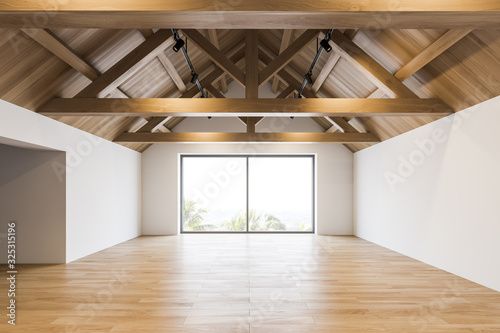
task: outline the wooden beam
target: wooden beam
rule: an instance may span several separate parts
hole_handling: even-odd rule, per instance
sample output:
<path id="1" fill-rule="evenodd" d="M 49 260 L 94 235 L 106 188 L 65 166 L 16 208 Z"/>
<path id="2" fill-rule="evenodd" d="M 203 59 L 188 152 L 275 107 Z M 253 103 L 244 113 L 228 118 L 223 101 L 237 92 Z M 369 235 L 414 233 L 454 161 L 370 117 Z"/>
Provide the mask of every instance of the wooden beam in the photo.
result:
<path id="1" fill-rule="evenodd" d="M 341 132 L 346 133 L 358 133 L 358 131 L 344 119 L 341 117 L 327 117 L 327 119 L 329 119 L 335 127 L 337 127 Z"/>
<path id="2" fill-rule="evenodd" d="M 333 69 L 340 59 L 340 54 L 336 52 L 332 52 L 320 72 L 318 76 L 314 81 L 311 90 L 315 93 L 317 93 L 330 74 Z"/>
<path id="3" fill-rule="evenodd" d="M 156 131 L 162 127 L 166 129 L 163 125 L 172 117 L 154 117 L 151 119 L 143 126 L 138 130 L 137 129 L 137 133 L 152 133 Z"/>
<path id="4" fill-rule="evenodd" d="M 208 74 L 202 79 L 201 78 L 200 82 L 203 88 L 204 87 L 220 78 L 224 75 L 224 71 L 223 70 L 216 66 L 215 69 Z M 193 85 L 188 91 L 180 96 L 180 98 L 193 98 L 199 94 L 200 94 L 200 91 L 197 85 Z"/>
<path id="5" fill-rule="evenodd" d="M 352 40 L 356 36 L 360 29 L 346 29 L 344 32 L 344 33 L 348 38 Z"/>
<path id="6" fill-rule="evenodd" d="M 293 32 L 293 30 L 291 29 L 284 29 L 281 41 L 280 48 L 278 55 L 280 54 L 289 46 Z M 273 78 L 272 85 L 272 92 L 275 93 L 277 92 L 279 84 L 279 80 L 276 76 Z"/>
<path id="7" fill-rule="evenodd" d="M 185 93 L 187 90 L 186 86 L 179 74 L 177 70 L 166 54 L 164 50 L 158 54 L 158 59 L 163 66 L 164 67 L 174 83 L 180 91 L 181 93 Z"/>
<path id="8" fill-rule="evenodd" d="M 356 0 L 335 1 L 321 0 L 309 2 L 295 0 L 285 1 L 254 0 L 250 1 L 215 2 L 211 0 L 189 0 L 139 1 L 109 0 L 105 1 L 89 0 L 54 1 L 42 0 L 5 0 L 0 3 L 0 28 L 25 27 L 31 23 L 41 28 L 95 28 L 116 29 L 151 28 L 242 29 L 327 29 L 334 25 L 339 29 L 366 28 L 367 22 L 379 29 L 393 29 L 478 28 L 500 29 L 500 5 L 498 0 L 465 0 L 445 1 L 423 0 L 400 0 L 395 4 L 393 0 L 362 1 Z"/>
<path id="9" fill-rule="evenodd" d="M 173 43 L 172 34 L 170 30 L 159 30 L 122 59 L 75 96 L 79 98 L 88 97 L 104 96 L 121 84 L 141 67 L 146 64 Z"/>
<path id="10" fill-rule="evenodd" d="M 220 50 L 220 46 L 219 41 L 217 34 L 217 30 L 215 29 L 208 29 L 208 34 L 210 42 L 218 49 Z M 221 89 L 223 93 L 227 93 L 228 90 L 226 76 L 224 75 L 220 78 Z"/>
<path id="11" fill-rule="evenodd" d="M 184 142 L 283 142 L 295 142 L 299 143 L 320 142 L 345 143 L 372 143 L 381 142 L 378 138 L 371 134 L 367 133 L 274 133 L 204 133 L 196 132 L 194 133 L 124 133 L 114 140 L 115 142 L 126 143 L 161 143 Z"/>
<path id="12" fill-rule="evenodd" d="M 216 47 L 199 32 L 193 29 L 182 29 L 183 33 L 194 43 L 216 64 L 227 72 L 227 74 L 240 84 L 244 86 L 245 84 L 245 76 L 233 62 L 232 62 Z"/>
<path id="13" fill-rule="evenodd" d="M 47 29 L 25 28 L 20 29 L 27 35 L 72 67 L 92 81 L 96 79 L 101 75 L 96 68 L 88 63 L 79 55 L 75 52 L 53 33 Z"/>
<path id="14" fill-rule="evenodd" d="M 225 96 L 211 84 L 207 84 L 206 87 L 207 91 L 208 91 L 216 98 L 225 98 Z M 259 123 L 261 119 L 262 121 L 262 117 L 251 117 L 253 118 L 245 117 L 238 117 L 240 121 L 241 121 L 246 125 L 248 125 L 247 119 L 254 119 L 254 126 Z"/>
<path id="15" fill-rule="evenodd" d="M 164 124 L 166 128 L 172 129 L 174 128 L 181 122 L 185 119 L 187 119 L 184 117 L 173 117 Z"/>
<path id="16" fill-rule="evenodd" d="M 246 33 L 245 60 L 245 94 L 246 98 L 258 98 L 259 81 L 258 52 L 258 30 L 247 30 Z"/>
<path id="17" fill-rule="evenodd" d="M 208 85 L 213 83 L 218 80 L 224 75 L 224 71 L 222 69 L 215 65 L 213 70 L 200 80 L 201 85 L 204 87 Z M 192 98 L 196 96 L 200 93 L 198 88 L 195 84 L 194 86 L 190 88 L 187 92 L 181 95 L 180 98 Z M 229 58 L 232 62 L 236 63 L 243 59 L 245 54 L 244 49 L 237 52 Z"/>
<path id="18" fill-rule="evenodd" d="M 436 58 L 467 35 L 473 30 L 469 29 L 458 29 L 456 30 L 449 30 L 437 40 L 416 56 L 399 70 L 397 72 L 394 76 L 403 82 L 405 80 Z"/>
<path id="19" fill-rule="evenodd" d="M 56 98 L 47 103 L 40 109 L 39 113 L 50 116 L 187 116 L 226 116 L 259 117 L 272 116 L 276 117 L 301 116 L 335 116 L 339 117 L 350 116 L 370 117 L 375 116 L 445 116 L 452 113 L 449 107 L 437 99 L 365 99 L 333 98 L 277 99 L 182 99 L 176 98 L 166 99 L 158 98 L 118 99 L 106 98 L 102 99 L 94 98 Z"/>
<path id="20" fill-rule="evenodd" d="M 202 79 L 200 81 L 201 85 L 205 87 L 210 87 L 216 80 L 220 78 L 224 75 L 224 71 L 215 65 L 215 69 L 212 71 Z M 181 98 L 194 98 L 200 93 L 198 87 L 195 85 L 186 92 L 179 97 Z M 166 128 L 174 128 L 179 123 L 185 119 L 185 117 L 176 117 L 167 121 Z M 244 49 L 236 52 L 229 58 L 232 62 L 236 63 L 241 60 L 244 56 Z M 235 48 L 239 44 L 239 40 L 226 46 L 227 49 L 224 51 L 228 52 Z M 201 69 L 202 71 L 208 69 L 208 67 Z M 214 91 L 211 92 L 214 93 Z"/>
<path id="21" fill-rule="evenodd" d="M 149 123 L 147 122 L 149 121 L 142 117 L 138 117 L 134 118 L 131 118 L 131 121 L 124 127 L 122 132 L 135 132 L 137 131 L 146 124 Z"/>
<path id="22" fill-rule="evenodd" d="M 290 86 L 289 86 L 279 94 L 276 98 L 287 98 L 297 90 L 294 87 Z"/>
<path id="23" fill-rule="evenodd" d="M 247 129 L 247 133 L 255 133 L 256 119 L 255 117 L 247 117 L 247 123 L 246 121 Z"/>
<path id="24" fill-rule="evenodd" d="M 225 98 L 225 96 L 216 88 L 211 84 L 209 84 L 205 86 L 206 90 L 212 94 L 215 98 Z"/>
<path id="25" fill-rule="evenodd" d="M 98 70 L 79 55 L 71 48 L 49 30 L 42 29 L 25 28 L 21 30 L 34 40 L 51 52 L 57 57 L 85 76 L 92 81 L 98 78 L 101 74 Z M 112 97 L 121 98 L 129 98 L 129 96 L 118 88 L 110 92 Z"/>
<path id="26" fill-rule="evenodd" d="M 147 38 L 151 37 L 154 33 L 155 32 L 151 29 L 139 29 L 142 35 L 146 38 Z"/>
<path id="27" fill-rule="evenodd" d="M 280 54 L 263 69 L 259 74 L 259 87 L 263 86 L 271 77 L 275 75 L 283 68 L 315 38 L 319 34 L 320 30 L 306 30 L 302 35 L 293 42 Z"/>
<path id="28" fill-rule="evenodd" d="M 254 99 L 258 98 L 258 92 L 259 88 L 258 83 L 259 64 L 258 53 L 258 30 L 251 29 L 246 31 L 245 60 L 245 97 L 247 98 Z M 247 129 L 247 133 L 255 133 L 255 128 L 257 121 L 256 117 L 247 117 L 245 120 L 241 119 L 246 123 Z M 258 121 L 262 120 L 260 117 Z"/>
<path id="29" fill-rule="evenodd" d="M 182 79 L 172 63 L 168 57 L 165 52 L 160 52 L 157 57 L 160 62 L 163 66 L 171 78 L 174 83 L 182 93 L 187 91 L 186 87 Z M 146 39 L 150 37 L 154 34 L 153 30 L 147 29 L 139 29 L 141 33 Z"/>
<path id="30" fill-rule="evenodd" d="M 406 80 L 427 64 L 444 52 L 449 48 L 471 32 L 471 29 L 462 29 L 458 30 L 449 30 L 410 61 L 394 74 L 396 78 L 402 81 Z M 366 98 L 381 98 L 385 96 L 385 92 L 379 89 L 377 89 Z"/>
<path id="31" fill-rule="evenodd" d="M 338 30 L 334 30 L 332 34 L 330 44 L 335 52 L 337 52 L 354 67 L 364 73 L 367 78 L 380 89 L 385 92 L 387 96 L 391 97 L 410 98 L 418 98 L 418 96 L 414 93 L 400 81 L 346 36 Z"/>
<path id="32" fill-rule="evenodd" d="M 339 129 L 343 132 L 355 133 L 358 131 L 344 120 L 340 117 L 326 117 L 322 118 L 316 117 L 311 118 L 326 129 L 328 133 L 335 131 Z M 302 83 L 297 80 L 284 69 L 283 69 L 277 74 L 280 76 L 289 84 L 289 89 L 293 89 L 294 91 L 300 87 Z M 316 93 L 306 88 L 303 88 L 302 95 L 307 98 L 317 98 Z M 270 61 L 269 57 L 264 53 L 260 51 L 259 56 L 263 59 L 264 63 Z M 289 95 L 287 91 L 285 91 L 281 94 L 285 94 Z M 333 123 L 334 125 L 333 127 L 328 125 Z"/>

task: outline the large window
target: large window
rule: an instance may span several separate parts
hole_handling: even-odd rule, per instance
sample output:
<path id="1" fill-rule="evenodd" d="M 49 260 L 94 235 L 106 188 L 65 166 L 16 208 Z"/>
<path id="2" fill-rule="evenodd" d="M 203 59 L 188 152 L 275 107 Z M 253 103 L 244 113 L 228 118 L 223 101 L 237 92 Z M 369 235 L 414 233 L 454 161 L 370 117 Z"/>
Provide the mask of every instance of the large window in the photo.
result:
<path id="1" fill-rule="evenodd" d="M 270 155 L 249 156 L 241 155 L 206 155 L 181 155 L 181 232 L 314 232 L 314 157 L 309 155 L 292 156 Z"/>

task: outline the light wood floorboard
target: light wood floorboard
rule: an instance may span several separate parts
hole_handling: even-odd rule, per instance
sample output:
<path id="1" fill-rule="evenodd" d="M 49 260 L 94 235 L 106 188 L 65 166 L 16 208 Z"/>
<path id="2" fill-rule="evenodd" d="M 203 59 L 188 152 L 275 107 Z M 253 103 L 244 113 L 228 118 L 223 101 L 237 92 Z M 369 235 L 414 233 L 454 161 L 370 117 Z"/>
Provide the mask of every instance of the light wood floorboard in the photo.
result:
<path id="1" fill-rule="evenodd" d="M 190 234 L 192 235 L 139 237 L 65 265 L 22 265 L 18 267 L 17 326 L 13 328 L 7 325 L 4 311 L 0 332 L 249 332 L 253 333 L 300 332 L 430 332 L 500 332 L 500 293 L 366 241 L 355 237 L 336 237 L 309 235 L 261 234 Z M 6 305 L 7 280 L 3 277 L 0 283 L 1 304 Z M 7 267 L 2 266 L 3 275 Z"/>

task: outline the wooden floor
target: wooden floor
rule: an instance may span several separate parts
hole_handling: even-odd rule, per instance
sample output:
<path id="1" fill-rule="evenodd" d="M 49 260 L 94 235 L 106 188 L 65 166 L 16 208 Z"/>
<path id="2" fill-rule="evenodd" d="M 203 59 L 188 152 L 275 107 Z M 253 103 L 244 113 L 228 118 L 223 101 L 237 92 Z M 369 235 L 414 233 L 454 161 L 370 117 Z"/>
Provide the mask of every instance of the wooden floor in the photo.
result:
<path id="1" fill-rule="evenodd" d="M 140 237 L 66 265 L 19 267 L 18 286 L 18 315 L 15 329 L 6 325 L 6 315 L 2 313 L 1 332 L 279 332 L 454 332 L 500 332 L 500 293 L 455 276 L 355 237 L 331 237 L 310 235 L 228 234 L 206 235 L 193 234 L 167 237 Z M 3 277 L 1 283 L 1 308 L 5 310 L 7 285 Z"/>

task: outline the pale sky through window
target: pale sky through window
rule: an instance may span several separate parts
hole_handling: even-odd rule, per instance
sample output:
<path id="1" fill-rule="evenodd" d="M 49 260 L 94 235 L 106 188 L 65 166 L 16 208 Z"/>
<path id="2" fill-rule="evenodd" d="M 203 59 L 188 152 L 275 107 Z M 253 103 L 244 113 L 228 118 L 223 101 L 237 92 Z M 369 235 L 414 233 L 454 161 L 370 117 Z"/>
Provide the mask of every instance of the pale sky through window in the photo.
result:
<path id="1" fill-rule="evenodd" d="M 312 206 L 313 177 L 312 172 L 312 158 L 303 158 L 260 157 L 249 159 L 250 173 L 249 177 L 250 187 L 250 208 L 262 211 L 310 211 Z M 246 204 L 246 158 L 220 157 L 192 157 L 183 159 L 184 177 L 184 199 L 197 201 L 200 208 L 220 209 L 239 208 Z"/>
<path id="2" fill-rule="evenodd" d="M 310 211 L 312 204 L 312 188 L 312 158 L 287 158 L 273 157 L 271 158 L 250 158 L 249 164 L 250 176 L 250 208 L 260 211 Z"/>

